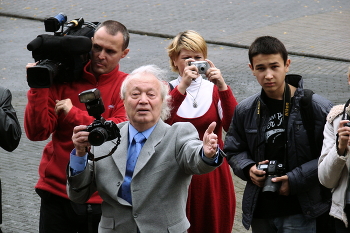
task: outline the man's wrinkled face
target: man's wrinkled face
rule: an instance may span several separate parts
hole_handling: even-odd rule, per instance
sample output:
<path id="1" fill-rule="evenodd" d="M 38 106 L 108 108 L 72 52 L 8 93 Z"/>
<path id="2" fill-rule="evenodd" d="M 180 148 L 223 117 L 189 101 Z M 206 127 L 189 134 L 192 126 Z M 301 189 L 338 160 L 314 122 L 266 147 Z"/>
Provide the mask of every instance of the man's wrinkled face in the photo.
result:
<path id="1" fill-rule="evenodd" d="M 160 118 L 162 107 L 163 100 L 161 96 L 161 88 L 160 83 L 157 78 L 150 74 L 141 73 L 136 75 L 129 80 L 126 86 L 126 91 L 125 95 L 124 104 L 130 123 L 139 131 L 143 131 L 150 128 L 156 124 Z"/>

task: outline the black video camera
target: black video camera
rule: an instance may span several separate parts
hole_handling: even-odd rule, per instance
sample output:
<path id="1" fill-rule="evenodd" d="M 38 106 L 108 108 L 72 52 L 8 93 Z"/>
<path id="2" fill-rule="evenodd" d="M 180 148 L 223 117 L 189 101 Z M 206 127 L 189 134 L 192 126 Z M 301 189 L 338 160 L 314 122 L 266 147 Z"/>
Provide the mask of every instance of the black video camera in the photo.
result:
<path id="1" fill-rule="evenodd" d="M 46 32 L 54 32 L 54 35 L 43 34 L 38 36 L 27 45 L 27 49 L 32 52 L 32 56 L 37 64 L 34 66 L 27 69 L 27 81 L 29 86 L 33 88 L 48 88 L 54 83 L 72 82 L 80 79 L 83 69 L 89 58 L 89 53 L 92 47 L 91 38 L 100 22 L 84 22 L 84 18 L 74 19 L 67 23 L 67 16 L 61 12 L 58 15 L 45 19 L 44 22 Z"/>
<path id="2" fill-rule="evenodd" d="M 96 118 L 93 123 L 88 126 L 87 127 L 86 131 L 90 132 L 88 139 L 89 143 L 94 146 L 99 146 L 106 141 L 112 140 L 116 138 L 121 138 L 119 129 L 116 124 L 112 121 L 106 121 L 101 115 L 105 110 L 100 93 L 100 91 L 96 88 L 88 90 L 84 91 L 79 94 L 79 99 L 81 103 L 85 103 L 86 108 L 90 116 L 92 116 Z"/>
<path id="3" fill-rule="evenodd" d="M 276 160 L 272 160 L 267 164 L 259 164 L 257 167 L 258 170 L 262 170 L 266 172 L 266 178 L 263 189 L 262 191 L 265 192 L 274 193 L 278 193 L 279 190 L 281 186 L 281 182 L 272 182 L 271 179 L 277 177 L 281 176 L 285 174 L 285 169 L 283 165 L 283 164 L 278 163 Z"/>

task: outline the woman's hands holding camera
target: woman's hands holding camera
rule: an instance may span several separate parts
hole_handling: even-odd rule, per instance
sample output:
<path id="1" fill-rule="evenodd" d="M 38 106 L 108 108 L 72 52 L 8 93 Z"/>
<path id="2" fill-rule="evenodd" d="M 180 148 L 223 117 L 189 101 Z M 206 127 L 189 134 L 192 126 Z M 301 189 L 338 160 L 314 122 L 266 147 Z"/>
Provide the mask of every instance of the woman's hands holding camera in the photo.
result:
<path id="1" fill-rule="evenodd" d="M 184 69 L 182 73 L 182 79 L 178 87 L 179 92 L 183 94 L 185 93 L 187 88 L 190 86 L 192 81 L 197 79 L 199 76 L 199 71 L 196 65 L 191 65 L 191 62 L 195 62 L 194 58 L 190 58 L 185 60 L 185 63 L 189 65 L 184 67 Z M 228 89 L 227 85 L 224 80 L 221 73 L 220 69 L 216 68 L 214 64 L 214 63 L 207 59 L 204 60 L 209 64 L 210 68 L 207 69 L 205 73 L 206 77 L 218 87 L 219 91 L 224 91 Z"/>
<path id="2" fill-rule="evenodd" d="M 187 89 L 191 84 L 192 81 L 198 78 L 199 75 L 197 67 L 193 65 L 188 65 L 187 67 L 186 65 L 182 73 L 182 79 L 178 86 L 178 91 L 183 94 L 185 94 Z M 190 64 L 190 62 L 194 62 L 195 60 L 191 58 L 185 60 L 186 64 Z"/>
<path id="3" fill-rule="evenodd" d="M 210 68 L 207 70 L 206 75 L 209 81 L 213 82 L 213 83 L 218 87 L 219 91 L 224 91 L 228 89 L 227 85 L 224 80 L 221 73 L 220 69 L 216 68 L 214 64 L 214 63 L 207 59 L 205 60 L 210 64 Z"/>
<path id="4" fill-rule="evenodd" d="M 339 155 L 343 155 L 347 152 L 347 148 L 350 144 L 350 136 L 349 138 L 350 132 L 350 125 L 348 120 L 341 120 L 339 124 L 338 131 L 338 146 L 337 150 Z"/>

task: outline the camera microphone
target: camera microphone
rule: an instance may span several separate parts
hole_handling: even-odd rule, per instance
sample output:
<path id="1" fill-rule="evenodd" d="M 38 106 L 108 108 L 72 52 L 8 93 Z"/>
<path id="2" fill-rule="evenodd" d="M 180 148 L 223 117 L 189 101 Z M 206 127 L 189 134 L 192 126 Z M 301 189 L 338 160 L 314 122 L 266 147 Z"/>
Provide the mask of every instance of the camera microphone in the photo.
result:
<path id="1" fill-rule="evenodd" d="M 67 16 L 63 13 L 60 13 L 53 17 L 50 17 L 44 20 L 45 30 L 47 32 L 54 32 L 58 30 L 67 20 Z"/>

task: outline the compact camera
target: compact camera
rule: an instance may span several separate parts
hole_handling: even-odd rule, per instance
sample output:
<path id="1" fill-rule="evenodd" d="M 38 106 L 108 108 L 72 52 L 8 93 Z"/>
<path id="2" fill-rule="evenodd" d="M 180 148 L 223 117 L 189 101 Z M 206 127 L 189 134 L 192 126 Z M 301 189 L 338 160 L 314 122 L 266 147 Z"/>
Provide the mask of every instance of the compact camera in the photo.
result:
<path id="1" fill-rule="evenodd" d="M 281 186 L 281 182 L 272 182 L 271 179 L 277 177 L 284 175 L 285 171 L 283 164 L 277 163 L 279 162 L 275 160 L 271 160 L 268 164 L 259 164 L 257 167 L 258 170 L 262 170 L 266 172 L 266 178 L 263 189 L 262 191 L 265 192 L 273 193 L 277 193 Z"/>
<path id="2" fill-rule="evenodd" d="M 88 139 L 89 143 L 94 146 L 99 146 L 106 141 L 112 140 L 116 138 L 121 138 L 119 129 L 116 124 L 112 121 L 106 121 L 101 115 L 105 110 L 100 93 L 100 91 L 96 88 L 84 91 L 79 94 L 79 99 L 81 103 L 85 103 L 86 108 L 90 116 L 92 116 L 96 118 L 93 123 L 86 127 L 86 131 L 90 132 Z"/>
<path id="3" fill-rule="evenodd" d="M 54 32 L 54 35 L 43 34 L 38 36 L 27 45 L 27 49 L 32 52 L 32 56 L 37 64 L 34 66 L 27 69 L 27 81 L 29 86 L 33 88 L 47 88 L 56 83 L 72 82 L 77 80 L 81 77 L 84 65 L 89 61 L 89 53 L 92 46 L 91 38 L 93 35 L 95 30 L 100 23 L 98 22 L 84 22 L 83 18 L 75 19 L 67 22 L 67 16 L 61 12 L 55 16 L 45 19 L 44 22 L 46 32 Z"/>
<path id="4" fill-rule="evenodd" d="M 193 65 L 197 67 L 199 75 L 200 74 L 206 74 L 207 71 L 210 67 L 209 63 L 206 61 L 196 61 L 192 62 L 189 62 L 189 65 Z"/>

